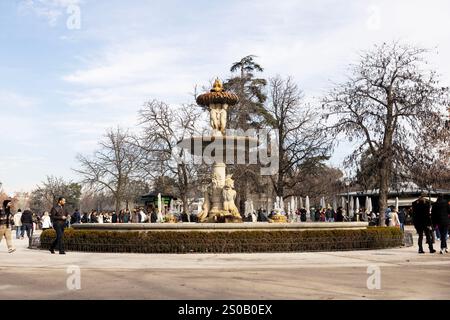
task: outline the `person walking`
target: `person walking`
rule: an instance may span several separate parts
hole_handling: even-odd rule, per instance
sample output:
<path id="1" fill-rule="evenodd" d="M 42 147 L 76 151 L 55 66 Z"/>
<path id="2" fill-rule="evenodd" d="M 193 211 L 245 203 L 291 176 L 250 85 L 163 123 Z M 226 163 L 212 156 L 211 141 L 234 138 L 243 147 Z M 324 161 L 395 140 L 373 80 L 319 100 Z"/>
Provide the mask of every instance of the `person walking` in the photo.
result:
<path id="1" fill-rule="evenodd" d="M 33 233 L 33 215 L 32 211 L 28 208 L 22 213 L 21 219 L 22 225 L 22 232 L 21 236 L 22 240 L 24 237 L 25 231 L 26 233 L 28 238 L 29 244 L 29 248 L 31 248 L 32 239 Z"/>
<path id="2" fill-rule="evenodd" d="M 44 231 L 51 228 L 52 226 L 50 217 L 48 212 L 46 211 L 45 211 L 42 217 L 42 230 Z"/>
<path id="3" fill-rule="evenodd" d="M 13 218 L 14 220 L 14 224 L 16 231 L 16 239 L 20 239 L 21 238 L 22 230 L 22 224 L 21 220 L 22 212 L 20 208 L 16 213 Z"/>
<path id="4" fill-rule="evenodd" d="M 60 254 L 65 254 L 63 237 L 64 239 L 64 228 L 68 215 L 67 210 L 66 212 L 65 205 L 66 201 L 64 197 L 60 197 L 58 200 L 57 205 L 54 206 L 51 211 L 51 218 L 53 226 L 56 232 L 56 238 L 49 249 L 52 254 L 56 253 L 54 252 L 55 248 L 58 248 Z"/>
<path id="5" fill-rule="evenodd" d="M 396 209 L 395 208 L 391 211 L 390 215 L 389 226 L 392 227 L 399 227 L 399 229 L 401 225 L 398 214 Z"/>
<path id="6" fill-rule="evenodd" d="M 400 223 L 400 227 L 403 232 L 404 230 L 404 228 L 406 220 L 406 213 L 404 208 L 402 208 L 398 214 L 398 218 Z"/>
<path id="7" fill-rule="evenodd" d="M 4 236 L 7 242 L 8 252 L 12 253 L 16 250 L 13 245 L 10 226 L 11 214 L 11 200 L 5 200 L 2 207 L 0 207 L 0 243 Z"/>
<path id="8" fill-rule="evenodd" d="M 448 253 L 446 236 L 447 236 L 449 221 L 450 207 L 447 201 L 446 202 L 442 195 L 439 195 L 436 202 L 432 205 L 432 219 L 433 225 L 436 225 L 438 227 L 440 235 L 440 241 L 441 245 L 440 254 Z"/>
<path id="9" fill-rule="evenodd" d="M 429 248 L 430 253 L 434 253 L 436 252 L 433 247 L 433 242 L 430 229 L 431 225 L 430 205 L 426 203 L 424 195 L 421 195 L 418 200 L 415 201 L 412 208 L 413 212 L 413 220 L 414 226 L 419 236 L 418 241 L 419 250 L 418 253 L 421 254 L 425 253 L 423 250 L 422 242 L 423 240 L 423 234 L 425 233 L 426 238 Z"/>

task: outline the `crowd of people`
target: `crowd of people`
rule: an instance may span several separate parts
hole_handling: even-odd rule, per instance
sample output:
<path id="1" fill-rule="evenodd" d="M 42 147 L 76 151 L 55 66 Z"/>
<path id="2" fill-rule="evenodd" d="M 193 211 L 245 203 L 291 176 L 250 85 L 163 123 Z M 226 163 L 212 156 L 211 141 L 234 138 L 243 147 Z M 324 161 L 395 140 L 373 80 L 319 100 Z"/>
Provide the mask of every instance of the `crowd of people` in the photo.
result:
<path id="1" fill-rule="evenodd" d="M 15 252 L 12 242 L 12 230 L 14 230 L 16 239 L 22 240 L 27 236 L 31 248 L 33 232 L 38 229 L 46 230 L 51 228 L 55 229 L 57 236 L 50 250 L 53 254 L 56 246 L 63 255 L 64 249 L 62 243 L 64 229 L 72 224 L 93 223 L 154 223 L 159 220 L 155 210 L 148 211 L 143 208 L 136 208 L 132 210 L 108 211 L 100 211 L 94 210 L 82 213 L 77 209 L 70 215 L 65 208 L 65 199 L 61 197 L 50 213 L 46 211 L 39 216 L 28 208 L 23 211 L 19 208 L 16 213 L 12 213 L 11 200 L 5 200 L 0 208 L 0 240 L 6 238 L 9 253 Z M 387 208 L 385 212 L 386 225 L 403 229 L 407 221 L 411 220 L 419 236 L 418 241 L 419 253 L 424 253 L 422 242 L 424 234 L 431 254 L 435 252 L 433 246 L 434 238 L 441 241 L 441 254 L 448 252 L 446 240 L 448 239 L 448 228 L 450 217 L 450 203 L 445 200 L 442 195 L 438 197 L 436 202 L 432 206 L 424 194 L 414 202 L 410 208 L 403 208 L 399 211 L 394 207 Z M 330 205 L 326 208 L 312 209 L 308 212 L 305 208 L 298 209 L 295 213 L 288 214 L 283 212 L 291 222 L 332 222 L 365 221 L 378 226 L 380 215 L 373 212 L 367 213 L 364 208 L 350 217 L 342 206 L 334 210 Z M 243 221 L 266 222 L 280 212 L 272 211 L 269 214 L 262 208 L 247 217 Z M 180 216 L 175 220 L 196 222 L 195 215 L 191 215 L 190 218 Z"/>
<path id="2" fill-rule="evenodd" d="M 312 208 L 308 211 L 304 208 L 296 210 L 295 213 L 291 214 L 284 212 L 280 213 L 285 215 L 293 222 L 305 222 L 309 221 L 314 222 L 340 222 L 363 221 L 368 222 L 372 225 L 378 225 L 379 214 L 372 211 L 368 213 L 363 207 L 357 212 L 350 216 L 343 207 L 339 207 L 335 211 L 330 205 L 326 208 Z M 396 210 L 393 206 L 387 209 L 387 218 L 386 225 L 397 226 L 404 225 L 406 218 L 406 214 L 404 209 L 395 217 Z M 278 213 L 273 210 L 267 215 L 266 210 L 260 209 L 257 214 L 257 221 L 267 221 L 274 215 Z M 390 213 L 393 212 L 393 218 L 391 219 Z"/>

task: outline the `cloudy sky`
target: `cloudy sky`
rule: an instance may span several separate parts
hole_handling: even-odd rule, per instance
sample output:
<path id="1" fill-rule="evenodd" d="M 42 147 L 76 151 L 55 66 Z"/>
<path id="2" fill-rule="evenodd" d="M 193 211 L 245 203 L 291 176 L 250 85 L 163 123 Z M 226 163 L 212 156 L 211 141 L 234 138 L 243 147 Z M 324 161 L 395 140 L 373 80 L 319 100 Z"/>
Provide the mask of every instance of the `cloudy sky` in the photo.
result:
<path id="1" fill-rule="evenodd" d="M 429 59 L 448 85 L 450 74 L 450 23 L 450 4 L 449 0 L 419 1 L 362 1 L 358 0 L 280 1 L 239 1 L 73 0 L 0 0 L 0 7 L 0 180 L 8 193 L 31 190 L 49 174 L 77 179 L 71 168 L 76 168 L 76 153 L 91 153 L 106 128 L 116 126 L 135 127 L 137 112 L 144 101 L 155 98 L 174 104 L 191 102 L 194 85 L 207 85 L 216 75 L 223 79 L 228 78 L 230 64 L 249 54 L 256 54 L 267 78 L 278 74 L 293 76 L 309 97 L 318 97 L 330 87 L 330 83 L 343 78 L 346 66 L 357 58 L 358 52 L 383 41 L 399 40 L 438 49 Z M 349 149 L 345 143 L 335 154 L 331 163 L 337 167 Z"/>

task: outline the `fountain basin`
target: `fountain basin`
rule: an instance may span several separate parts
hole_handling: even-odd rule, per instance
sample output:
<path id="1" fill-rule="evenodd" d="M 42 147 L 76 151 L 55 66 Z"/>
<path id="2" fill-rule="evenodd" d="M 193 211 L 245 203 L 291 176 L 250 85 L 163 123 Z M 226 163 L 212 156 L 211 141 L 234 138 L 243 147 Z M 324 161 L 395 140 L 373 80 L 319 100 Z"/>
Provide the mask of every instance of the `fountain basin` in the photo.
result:
<path id="1" fill-rule="evenodd" d="M 236 157 L 237 152 L 245 152 L 246 156 L 250 152 L 257 149 L 258 139 L 253 137 L 245 136 L 194 136 L 192 137 L 183 139 L 180 143 L 179 146 L 196 156 L 207 157 L 205 158 L 222 156 L 223 158 L 232 156 Z"/>
<path id="2" fill-rule="evenodd" d="M 334 230 L 365 229 L 369 226 L 367 222 L 312 222 L 290 223 L 247 222 L 239 223 L 187 223 L 133 223 L 101 224 L 95 223 L 75 224 L 71 226 L 78 230 L 91 230 L 114 231 L 165 231 L 203 231 L 207 232 L 222 231 L 252 231 L 256 230 L 265 231 L 263 230 L 272 231 L 276 230 L 295 231 L 318 230 Z"/>

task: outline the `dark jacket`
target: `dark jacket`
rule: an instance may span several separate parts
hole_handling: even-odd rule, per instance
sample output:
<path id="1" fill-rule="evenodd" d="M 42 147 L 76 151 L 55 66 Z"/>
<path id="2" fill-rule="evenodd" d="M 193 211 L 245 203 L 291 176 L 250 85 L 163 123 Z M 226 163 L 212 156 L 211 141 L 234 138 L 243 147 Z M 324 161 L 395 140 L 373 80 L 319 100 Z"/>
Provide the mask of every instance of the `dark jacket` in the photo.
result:
<path id="1" fill-rule="evenodd" d="M 150 216 L 151 220 L 151 223 L 156 223 L 157 219 L 157 215 L 155 211 L 152 211 Z"/>
<path id="2" fill-rule="evenodd" d="M 336 221 L 339 222 L 343 222 L 344 220 L 343 212 L 342 209 L 338 209 L 337 212 L 336 217 Z"/>
<path id="3" fill-rule="evenodd" d="M 90 221 L 92 223 L 98 223 L 98 218 L 96 214 L 91 214 Z"/>
<path id="4" fill-rule="evenodd" d="M 79 211 L 75 211 L 71 217 L 71 224 L 79 224 L 81 220 L 81 215 Z"/>
<path id="5" fill-rule="evenodd" d="M 425 201 L 423 202 L 415 201 L 412 206 L 413 212 L 413 222 L 415 227 L 418 228 L 423 228 L 431 225 L 430 206 L 428 205 L 430 204 Z"/>
<path id="6" fill-rule="evenodd" d="M 3 207 L 0 207 L 0 225 L 5 225 L 8 227 L 9 227 L 11 223 L 11 218 L 14 216 L 11 214 L 10 207 L 7 207 L 8 205 L 11 201 L 9 200 L 4 200 L 3 203 Z"/>
<path id="7" fill-rule="evenodd" d="M 22 212 L 21 220 L 22 224 L 33 224 L 33 214 L 30 210 L 26 210 Z"/>
<path id="8" fill-rule="evenodd" d="M 50 214 L 52 222 L 64 222 L 67 220 L 63 218 L 66 217 L 66 218 L 69 216 L 65 208 L 59 205 L 57 205 L 53 207 Z"/>
<path id="9" fill-rule="evenodd" d="M 403 224 L 404 224 L 406 219 L 406 215 L 404 209 L 402 209 L 398 214 L 399 222 Z"/>
<path id="10" fill-rule="evenodd" d="M 0 225 L 6 225 L 8 228 L 10 224 L 10 214 L 1 207 L 0 208 Z"/>
<path id="11" fill-rule="evenodd" d="M 449 218 L 450 210 L 448 202 L 441 198 L 432 206 L 432 219 L 433 225 L 435 225 L 444 226 L 449 224 Z"/>

